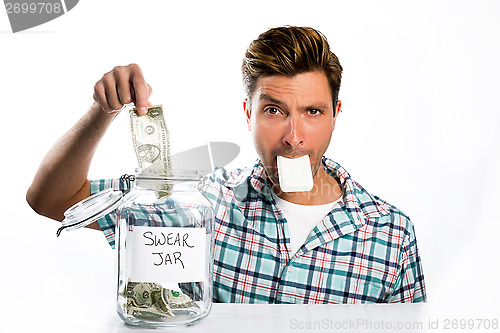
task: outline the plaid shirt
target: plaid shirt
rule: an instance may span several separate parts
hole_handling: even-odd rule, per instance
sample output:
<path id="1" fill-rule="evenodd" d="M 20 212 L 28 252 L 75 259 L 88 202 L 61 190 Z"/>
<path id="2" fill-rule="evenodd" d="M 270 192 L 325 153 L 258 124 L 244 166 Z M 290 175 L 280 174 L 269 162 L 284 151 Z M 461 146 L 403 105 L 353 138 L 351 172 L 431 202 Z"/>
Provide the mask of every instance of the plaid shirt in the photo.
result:
<path id="1" fill-rule="evenodd" d="M 392 205 L 369 193 L 351 178 L 341 166 L 331 160 L 324 158 L 323 165 L 328 174 L 338 179 L 343 189 L 343 200 L 315 227 L 298 252 L 292 254 L 289 248 L 290 241 L 287 222 L 276 205 L 262 165 L 258 162 L 253 168 L 239 169 L 231 173 L 219 168 L 204 181 L 204 190 L 206 195 L 212 203 L 215 214 L 214 301 L 253 303 L 358 303 L 387 302 L 421 302 L 426 300 L 425 284 L 413 226 L 408 217 Z M 114 222 L 110 215 L 98 221 L 110 244 L 114 246 Z M 121 181 L 92 181 L 91 192 L 108 187 L 123 188 Z"/>

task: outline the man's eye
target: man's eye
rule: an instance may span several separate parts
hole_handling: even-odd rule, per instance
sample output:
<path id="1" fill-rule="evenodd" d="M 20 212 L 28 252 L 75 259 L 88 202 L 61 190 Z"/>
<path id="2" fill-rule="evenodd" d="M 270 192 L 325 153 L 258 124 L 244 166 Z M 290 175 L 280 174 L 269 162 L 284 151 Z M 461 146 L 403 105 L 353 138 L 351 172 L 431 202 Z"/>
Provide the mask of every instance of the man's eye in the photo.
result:
<path id="1" fill-rule="evenodd" d="M 307 111 L 309 112 L 308 113 L 314 116 L 315 116 L 319 115 L 323 113 L 321 110 L 317 109 L 311 109 Z"/>
<path id="2" fill-rule="evenodd" d="M 280 112 L 279 109 L 278 109 L 274 107 L 268 107 L 264 109 L 264 111 L 266 114 L 275 115 L 279 113 Z"/>

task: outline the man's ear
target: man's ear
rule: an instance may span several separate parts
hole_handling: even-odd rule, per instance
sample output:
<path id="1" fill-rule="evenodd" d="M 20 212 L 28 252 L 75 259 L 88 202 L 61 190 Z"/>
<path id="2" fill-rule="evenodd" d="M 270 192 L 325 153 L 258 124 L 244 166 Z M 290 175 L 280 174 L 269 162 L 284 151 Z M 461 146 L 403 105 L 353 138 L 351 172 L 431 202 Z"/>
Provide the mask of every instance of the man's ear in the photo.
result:
<path id="1" fill-rule="evenodd" d="M 243 106 L 246 118 L 248 130 L 251 131 L 251 111 L 249 105 L 246 98 L 245 98 L 243 102 Z"/>
<path id="2" fill-rule="evenodd" d="M 333 119 L 333 125 L 332 130 L 336 129 L 335 128 L 336 121 L 338 116 L 341 111 L 342 102 L 339 100 L 337 100 L 337 103 L 335 109 L 335 115 Z"/>

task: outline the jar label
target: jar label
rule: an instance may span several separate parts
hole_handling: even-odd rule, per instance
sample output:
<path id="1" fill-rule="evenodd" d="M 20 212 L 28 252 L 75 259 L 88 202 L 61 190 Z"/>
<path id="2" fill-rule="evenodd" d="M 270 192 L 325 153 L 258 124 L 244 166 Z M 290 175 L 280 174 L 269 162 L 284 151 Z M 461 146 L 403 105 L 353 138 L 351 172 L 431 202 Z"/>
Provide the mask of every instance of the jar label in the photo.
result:
<path id="1" fill-rule="evenodd" d="M 153 227 L 133 226 L 127 233 L 127 265 L 130 278 L 134 281 L 167 282 L 182 283 L 203 281 L 208 273 L 207 261 L 207 237 L 205 228 L 165 227 Z"/>

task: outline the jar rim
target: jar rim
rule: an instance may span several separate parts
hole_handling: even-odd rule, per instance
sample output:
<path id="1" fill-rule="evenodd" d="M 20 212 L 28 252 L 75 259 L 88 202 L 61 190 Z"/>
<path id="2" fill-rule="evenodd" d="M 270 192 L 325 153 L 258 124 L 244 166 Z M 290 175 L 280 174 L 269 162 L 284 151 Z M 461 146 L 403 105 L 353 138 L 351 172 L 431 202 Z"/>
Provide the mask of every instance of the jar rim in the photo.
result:
<path id="1" fill-rule="evenodd" d="M 200 170 L 184 169 L 170 169 L 168 174 L 160 174 L 152 173 L 151 170 L 144 170 L 140 168 L 135 168 L 135 178 L 139 180 L 147 180 L 170 181 L 198 181 L 204 176 L 204 172 Z"/>

